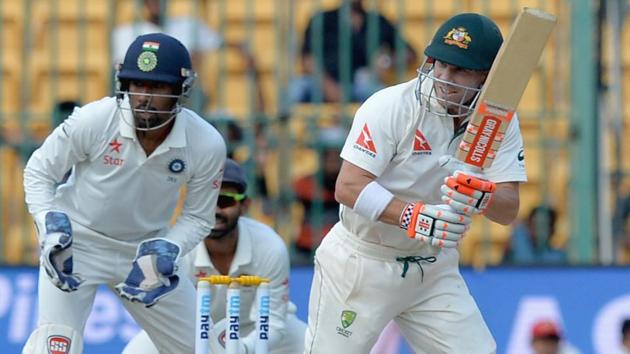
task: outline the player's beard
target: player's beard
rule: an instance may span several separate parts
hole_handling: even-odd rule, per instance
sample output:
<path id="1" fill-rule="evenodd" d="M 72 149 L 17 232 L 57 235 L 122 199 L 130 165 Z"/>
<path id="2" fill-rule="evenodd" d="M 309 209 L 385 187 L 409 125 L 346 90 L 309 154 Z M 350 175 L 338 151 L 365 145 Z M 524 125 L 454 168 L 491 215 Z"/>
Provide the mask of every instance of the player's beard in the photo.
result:
<path id="1" fill-rule="evenodd" d="M 212 239 L 220 239 L 232 233 L 236 228 L 238 224 L 238 217 L 231 219 L 217 214 L 215 218 L 217 223 L 221 223 L 225 226 L 221 229 L 213 228 L 209 236 Z"/>
<path id="2" fill-rule="evenodd" d="M 170 118 L 171 114 L 155 113 L 149 111 L 157 111 L 156 107 L 152 106 L 147 107 L 146 105 L 138 105 L 133 109 L 134 120 L 137 128 L 146 129 L 151 129 L 157 127 L 165 122 Z"/>

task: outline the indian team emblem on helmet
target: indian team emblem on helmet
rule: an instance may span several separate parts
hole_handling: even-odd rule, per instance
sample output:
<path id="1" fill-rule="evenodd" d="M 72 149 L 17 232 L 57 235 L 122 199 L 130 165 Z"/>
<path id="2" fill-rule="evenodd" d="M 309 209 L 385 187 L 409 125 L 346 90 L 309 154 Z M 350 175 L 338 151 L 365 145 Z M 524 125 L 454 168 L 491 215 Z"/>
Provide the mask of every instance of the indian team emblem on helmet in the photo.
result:
<path id="1" fill-rule="evenodd" d="M 184 171 L 186 167 L 185 162 L 181 159 L 175 159 L 170 162 L 168 166 L 169 170 L 173 173 L 180 173 Z"/>
<path id="2" fill-rule="evenodd" d="M 356 318 L 356 312 L 347 310 L 343 310 L 341 314 L 341 323 L 344 329 L 345 329 L 352 325 L 352 324 Z"/>
<path id="3" fill-rule="evenodd" d="M 157 66 L 158 60 L 156 53 L 159 49 L 160 45 L 158 42 L 149 41 L 145 41 L 142 46 L 143 52 L 138 56 L 137 63 L 139 69 L 145 72 L 152 71 Z"/>
<path id="4" fill-rule="evenodd" d="M 469 44 L 472 42 L 472 38 L 464 27 L 458 27 L 450 30 L 444 37 L 444 43 L 451 45 L 455 45 L 463 49 L 467 49 Z"/>
<path id="5" fill-rule="evenodd" d="M 138 56 L 137 63 L 139 69 L 145 72 L 148 72 L 153 70 L 156 68 L 158 59 L 155 53 L 150 51 L 144 51 Z"/>

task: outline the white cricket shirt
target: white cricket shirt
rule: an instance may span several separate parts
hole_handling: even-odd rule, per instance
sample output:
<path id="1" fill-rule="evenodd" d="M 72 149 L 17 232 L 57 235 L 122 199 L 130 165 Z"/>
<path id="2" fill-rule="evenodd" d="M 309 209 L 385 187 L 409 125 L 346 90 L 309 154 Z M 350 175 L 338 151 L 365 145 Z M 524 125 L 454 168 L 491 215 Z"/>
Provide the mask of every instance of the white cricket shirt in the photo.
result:
<path id="1" fill-rule="evenodd" d="M 59 210 L 66 212 L 72 220 L 108 237 L 121 240 L 138 240 L 152 237 L 160 230 L 167 228 L 176 206 L 181 185 L 187 185 L 186 200 L 181 214 L 166 236 L 181 246 L 182 255 L 189 251 L 211 231 L 215 218 L 215 210 L 226 154 L 225 142 L 219 132 L 195 113 L 184 108 L 175 119 L 174 127 L 162 144 L 148 157 L 136 137 L 135 129 L 124 122 L 120 116 L 125 115 L 126 122 L 133 122 L 132 112 L 118 109 L 115 97 L 108 97 L 75 109 L 71 116 L 52 132 L 40 148 L 35 151 L 27 163 L 24 174 L 25 195 L 29 210 L 41 227 L 44 211 Z M 67 183 L 56 186 L 72 167 L 73 172 Z M 122 105 L 130 107 L 126 98 Z"/>
<path id="2" fill-rule="evenodd" d="M 240 217 L 238 223 L 239 234 L 237 244 L 236 252 L 229 271 L 229 276 L 252 275 L 269 278 L 270 302 L 270 309 L 269 348 L 275 348 L 287 333 L 285 326 L 289 293 L 289 255 L 285 244 L 281 237 L 267 225 L 247 217 Z M 219 271 L 215 268 L 208 254 L 205 244 L 202 242 L 188 255 L 185 263 L 189 268 L 195 285 L 198 277 L 214 275 L 220 275 Z M 241 287 L 240 318 L 241 328 L 246 330 L 255 328 L 256 314 L 255 297 L 256 287 Z M 227 286 L 211 286 L 211 310 L 212 318 L 215 323 L 225 317 Z M 255 339 L 255 330 L 242 340 L 251 351 L 254 347 Z"/>
<path id="3" fill-rule="evenodd" d="M 424 114 L 415 93 L 418 83 L 417 79 L 381 90 L 369 98 L 357 111 L 350 131 L 341 154 L 343 159 L 377 176 L 376 181 L 400 199 L 410 202 L 422 201 L 428 204 L 442 204 L 440 187 L 448 172 L 439 166 L 438 159 L 445 154 L 454 155 L 458 145 L 462 138 L 464 129 L 455 134 L 453 119 L 438 116 L 429 112 Z M 405 250 L 421 249 L 422 245 L 416 240 L 408 238 L 405 231 L 397 226 L 384 223 L 371 221 L 357 214 L 349 207 L 342 205 L 340 209 L 340 221 L 345 228 L 365 241 Z M 499 151 L 492 166 L 484 171 L 485 177 L 494 182 L 526 181 L 522 139 L 516 114 L 506 132 L 505 140 Z M 428 78 L 423 85 L 423 90 L 430 88 L 431 82 Z M 432 106 L 432 110 L 444 108 Z"/>

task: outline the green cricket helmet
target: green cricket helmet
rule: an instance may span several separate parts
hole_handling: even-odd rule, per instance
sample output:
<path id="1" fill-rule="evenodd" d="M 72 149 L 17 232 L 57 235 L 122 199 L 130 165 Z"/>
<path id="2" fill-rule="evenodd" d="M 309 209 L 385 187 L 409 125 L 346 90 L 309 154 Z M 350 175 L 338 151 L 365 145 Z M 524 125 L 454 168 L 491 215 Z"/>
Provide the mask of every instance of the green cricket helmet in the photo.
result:
<path id="1" fill-rule="evenodd" d="M 498 27 L 492 20 L 485 16 L 473 13 L 463 13 L 450 18 L 437 30 L 431 42 L 424 52 L 427 57 L 449 64 L 466 69 L 485 71 L 490 69 L 503 41 L 501 33 Z"/>
<path id="2" fill-rule="evenodd" d="M 483 15 L 472 13 L 463 13 L 451 17 L 439 27 L 431 41 L 424 51 L 426 57 L 424 62 L 418 70 L 419 83 L 417 90 L 417 96 L 429 111 L 441 116 L 457 118 L 469 115 L 473 110 L 481 90 L 481 86 L 477 87 L 464 86 L 451 81 L 445 81 L 435 77 L 433 71 L 436 60 L 446 64 L 469 70 L 480 71 L 489 71 L 503 41 L 500 30 L 494 22 Z M 460 100 L 456 101 L 445 98 L 441 98 L 436 93 L 435 83 L 442 86 L 447 85 L 464 92 Z"/>

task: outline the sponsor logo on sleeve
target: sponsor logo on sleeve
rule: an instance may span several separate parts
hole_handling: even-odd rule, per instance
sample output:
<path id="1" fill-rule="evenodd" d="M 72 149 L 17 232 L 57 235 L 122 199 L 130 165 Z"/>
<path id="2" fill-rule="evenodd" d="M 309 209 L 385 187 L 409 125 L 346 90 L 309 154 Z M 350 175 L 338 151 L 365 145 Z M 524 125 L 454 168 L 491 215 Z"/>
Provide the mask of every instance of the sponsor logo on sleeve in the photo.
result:
<path id="1" fill-rule="evenodd" d="M 367 123 L 364 125 L 362 130 L 353 147 L 356 149 L 365 153 L 372 157 L 376 157 L 376 152 L 377 154 L 376 148 L 369 129 Z"/>
<path id="2" fill-rule="evenodd" d="M 517 158 L 518 162 L 518 166 L 521 168 L 525 168 L 525 158 L 524 149 L 525 148 L 521 147 L 518 153 Z"/>

